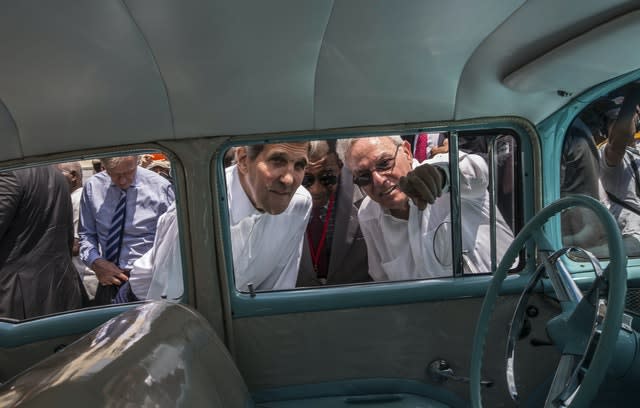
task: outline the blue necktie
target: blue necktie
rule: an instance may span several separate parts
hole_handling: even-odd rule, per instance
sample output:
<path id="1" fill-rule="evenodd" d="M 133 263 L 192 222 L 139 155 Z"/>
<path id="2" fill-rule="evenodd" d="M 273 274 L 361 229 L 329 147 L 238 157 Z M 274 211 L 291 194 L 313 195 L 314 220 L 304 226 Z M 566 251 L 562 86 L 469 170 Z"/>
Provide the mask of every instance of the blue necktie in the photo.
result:
<path id="1" fill-rule="evenodd" d="M 116 207 L 112 220 L 111 227 L 108 234 L 106 242 L 106 248 L 103 255 L 106 260 L 118 265 L 119 262 L 120 250 L 122 243 L 124 225 L 125 221 L 126 199 L 126 191 L 120 189 L 121 193 L 120 199 Z"/>

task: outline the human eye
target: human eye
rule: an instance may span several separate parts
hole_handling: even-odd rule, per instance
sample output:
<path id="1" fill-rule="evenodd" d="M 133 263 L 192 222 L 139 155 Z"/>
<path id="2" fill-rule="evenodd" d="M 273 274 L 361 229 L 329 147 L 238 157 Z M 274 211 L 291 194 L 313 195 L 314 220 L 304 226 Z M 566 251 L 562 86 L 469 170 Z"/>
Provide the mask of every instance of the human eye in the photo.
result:
<path id="1" fill-rule="evenodd" d="M 382 171 L 387 170 L 392 167 L 393 163 L 393 159 L 391 158 L 381 159 L 376 165 L 375 164 L 376 170 Z"/>
<path id="2" fill-rule="evenodd" d="M 359 185 L 357 186 L 363 187 L 367 185 L 371 182 L 371 173 L 369 172 L 365 172 L 361 173 L 355 173 L 353 177 L 353 181 L 355 185 Z"/>
<path id="3" fill-rule="evenodd" d="M 273 165 L 279 166 L 283 166 L 287 164 L 287 160 L 284 157 L 280 156 L 274 156 L 269 159 L 269 162 Z"/>
<path id="4" fill-rule="evenodd" d="M 307 167 L 307 163 L 306 160 L 302 160 L 295 162 L 295 166 L 294 164 L 296 170 L 302 171 Z"/>

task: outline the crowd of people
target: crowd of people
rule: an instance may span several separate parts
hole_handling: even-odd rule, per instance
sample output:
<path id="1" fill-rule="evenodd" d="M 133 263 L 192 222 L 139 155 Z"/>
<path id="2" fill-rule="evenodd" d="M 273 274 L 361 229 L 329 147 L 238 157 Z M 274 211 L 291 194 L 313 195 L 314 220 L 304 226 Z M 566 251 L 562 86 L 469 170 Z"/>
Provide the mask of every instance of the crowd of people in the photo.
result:
<path id="1" fill-rule="evenodd" d="M 406 136 L 384 136 L 239 146 L 224 158 L 235 282 L 238 290 L 250 292 L 336 284 L 445 277 L 453 274 L 449 186 L 448 141 L 445 133 L 424 133 Z M 83 182 L 82 167 L 76 162 L 3 173 L 0 179 L 0 250 L 3 257 L 0 261 L 0 316 L 22 319 L 90 305 L 103 305 L 149 299 L 179 299 L 184 293 L 176 206 L 169 161 L 144 155 L 105 158 L 93 163 L 94 174 Z M 459 151 L 462 249 L 466 273 L 491 272 L 489 177 L 488 163 L 482 151 Z M 497 210 L 496 243 L 498 260 L 514 237 L 511 229 Z M 46 264 L 41 264 L 37 251 L 57 254 Z M 24 299 L 41 299 L 35 308 L 26 311 Z M 26 223 L 40 230 L 22 232 Z M 34 208 L 29 210 L 19 201 L 31 203 Z M 28 258 L 39 260 L 30 266 L 25 263 Z M 48 299 L 54 287 L 57 294 Z"/>
<path id="2" fill-rule="evenodd" d="M 390 136 L 357 138 L 335 141 L 318 141 L 237 147 L 234 160 L 226 170 L 236 288 L 245 291 L 288 289 L 298 287 L 380 281 L 417 279 L 453 276 L 447 139 L 444 135 L 422 133 L 408 137 Z M 459 155 L 462 226 L 462 248 L 465 271 L 469 273 L 491 272 L 491 258 L 489 180 L 488 164 L 481 151 L 461 151 Z M 498 262 L 513 238 L 513 234 L 500 212 L 496 211 L 496 250 Z"/>
<path id="3" fill-rule="evenodd" d="M 174 200 L 173 184 L 158 169 L 148 170 L 141 166 L 137 156 L 106 158 L 92 163 L 95 174 L 83 184 L 83 169 L 79 162 L 62 163 L 57 165 L 41 166 L 0 173 L 0 316 L 15 319 L 24 319 L 94 305 L 101 305 L 135 300 L 147 297 L 150 284 L 142 272 L 129 282 L 130 272 L 137 260 L 152 249 L 160 216 L 170 207 Z M 148 162 L 150 167 L 166 168 L 166 160 Z"/>
<path id="4" fill-rule="evenodd" d="M 444 277 L 453 275 L 448 140 L 446 132 L 237 146 L 228 150 L 224 159 L 235 283 L 238 290 L 251 292 L 313 286 Z M 148 299 L 180 299 L 183 293 L 182 262 L 171 166 L 165 157 L 145 155 L 103 158 L 92 162 L 94 175 L 83 181 L 83 170 L 79 162 L 0 172 L 0 316 L 21 319 L 92 305 L 102 305 Z M 640 151 L 636 145 L 640 128 L 640 85 L 632 84 L 591 104 L 573 121 L 566 134 L 561 159 L 561 195 L 588 194 L 604 203 L 617 221 L 629 255 L 640 255 Z M 490 272 L 495 265 L 494 252 L 498 262 L 513 239 L 512 222 L 506 222 L 500 210 L 495 210 L 495 239 L 490 239 L 489 166 L 483 139 L 461 140 L 458 156 L 463 269 L 468 273 Z M 602 233 L 585 209 L 573 209 L 562 216 L 563 243 L 590 249 L 597 255 L 606 256 Z"/>

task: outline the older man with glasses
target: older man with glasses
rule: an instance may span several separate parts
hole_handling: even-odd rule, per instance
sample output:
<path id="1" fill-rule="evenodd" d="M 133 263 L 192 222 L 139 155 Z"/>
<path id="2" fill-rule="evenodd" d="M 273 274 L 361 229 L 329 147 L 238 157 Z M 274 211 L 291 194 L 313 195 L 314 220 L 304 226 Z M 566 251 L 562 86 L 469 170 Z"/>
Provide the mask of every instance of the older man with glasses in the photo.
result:
<path id="1" fill-rule="evenodd" d="M 297 282 L 297 286 L 309 286 L 343 284 L 362 282 L 372 280 L 368 274 L 366 245 L 358 224 L 357 212 L 362 196 L 358 193 L 355 198 L 351 174 L 338 158 L 335 149 L 335 141 L 320 141 L 312 141 L 309 156 L 309 163 L 306 168 L 302 184 L 311 194 L 313 206 L 310 219 L 308 223 Z"/>
<path id="2" fill-rule="evenodd" d="M 338 153 L 353 174 L 353 181 L 366 196 L 358 212 L 359 221 L 368 249 L 369 273 L 375 281 L 417 279 L 452 275 L 450 200 L 448 189 L 448 156 L 441 155 L 420 165 L 413 157 L 410 144 L 397 136 L 385 136 L 339 140 Z M 466 272 L 491 272 L 491 247 L 489 219 L 488 165 L 481 155 L 459 152 L 463 258 Z M 496 230 L 497 257 L 499 261 L 512 239 L 513 234 L 498 211 Z"/>
<path id="3" fill-rule="evenodd" d="M 137 290 L 135 275 L 129 283 L 130 272 L 135 261 L 141 257 L 152 247 L 155 237 L 158 218 L 165 213 L 175 199 L 174 191 L 170 182 L 153 172 L 138 166 L 138 156 L 111 157 L 100 159 L 105 171 L 97 173 L 89 178 L 83 189 L 80 205 L 79 235 L 81 260 L 94 271 L 100 284 L 97 288 L 94 300 L 95 305 L 103 305 L 137 300 L 137 296 L 145 293 Z"/>

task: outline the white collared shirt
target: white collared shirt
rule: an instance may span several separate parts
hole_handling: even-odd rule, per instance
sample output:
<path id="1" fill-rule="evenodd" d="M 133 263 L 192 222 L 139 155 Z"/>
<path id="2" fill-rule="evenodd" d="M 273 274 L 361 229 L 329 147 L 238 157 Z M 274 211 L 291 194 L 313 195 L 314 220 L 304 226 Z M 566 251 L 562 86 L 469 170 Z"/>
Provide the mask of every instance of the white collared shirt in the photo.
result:
<path id="1" fill-rule="evenodd" d="M 301 186 L 297 189 L 285 211 L 277 215 L 262 213 L 255 209 L 241 185 L 236 165 L 226 168 L 226 179 L 227 183 L 234 271 L 236 288 L 243 291 L 248 290 L 248 285 L 252 284 L 255 290 L 273 290 L 295 288 L 304 237 L 312 205 L 311 197 L 308 191 Z"/>
<path id="2" fill-rule="evenodd" d="M 410 201 L 409 220 L 404 220 L 396 218 L 368 197 L 363 201 L 358 214 L 361 229 L 367 245 L 370 275 L 375 281 L 394 280 L 402 280 L 452 276 L 450 201 L 450 195 L 446 190 L 435 202 L 421 211 Z M 488 176 L 488 166 L 482 156 L 460 152 L 460 180 L 463 253 L 476 272 L 491 272 L 490 247 Z M 513 234 L 498 211 L 496 233 L 498 263 L 513 239 Z M 425 162 L 440 166 L 448 173 L 448 155 L 442 154 Z M 416 167 L 420 164 L 415 160 L 412 166 Z"/>
<path id="3" fill-rule="evenodd" d="M 239 290 L 248 290 L 248 283 L 253 283 L 255 290 L 287 289 L 295 287 L 302 248 L 303 239 L 311 207 L 311 198 L 307 190 L 301 187 L 297 190 L 288 207 L 282 214 L 274 215 L 258 212 L 253 206 L 240 184 L 236 168 L 233 166 L 226 171 L 233 257 L 236 285 Z M 134 263 L 129 282 L 133 292 L 139 299 L 158 299 L 179 300 L 184 290 L 176 208 L 175 202 L 158 221 L 156 238 L 152 248 Z"/>
<path id="4" fill-rule="evenodd" d="M 156 237 L 152 248 L 135 262 L 132 268 L 129 281 L 133 292 L 140 300 L 149 299 L 156 299 L 181 300 L 184 290 L 180 244 L 176 206 L 175 201 L 158 220 Z"/>

